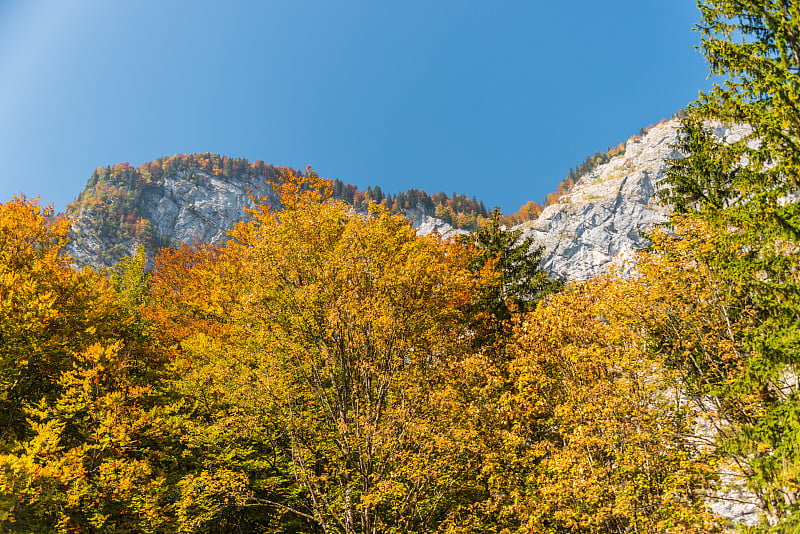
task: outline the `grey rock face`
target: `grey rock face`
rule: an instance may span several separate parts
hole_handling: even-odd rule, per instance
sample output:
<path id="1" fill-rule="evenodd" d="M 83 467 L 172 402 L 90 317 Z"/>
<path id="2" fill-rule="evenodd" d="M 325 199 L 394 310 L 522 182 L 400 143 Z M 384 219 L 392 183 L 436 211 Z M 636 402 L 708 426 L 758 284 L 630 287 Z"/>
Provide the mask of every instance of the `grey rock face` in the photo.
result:
<path id="1" fill-rule="evenodd" d="M 143 192 L 141 214 L 152 223 L 154 232 L 164 245 L 170 244 L 199 242 L 217 244 L 224 242 L 229 231 L 239 222 L 249 219 L 246 209 L 254 206 L 251 195 L 261 203 L 280 208 L 280 202 L 268 181 L 274 177 L 262 175 L 251 176 L 241 175 L 228 178 L 193 169 L 164 176 L 162 184 L 145 186 Z M 117 238 L 102 231 L 95 211 L 83 210 L 74 217 L 69 251 L 78 266 L 88 265 L 98 268 L 108 268 L 125 256 L 134 254 L 141 244 L 134 239 Z M 421 205 L 405 214 L 420 236 L 436 232 L 445 238 L 468 233 L 437 218 L 431 217 Z"/>
<path id="2" fill-rule="evenodd" d="M 536 221 L 524 223 L 517 227 L 545 248 L 542 266 L 552 274 L 570 280 L 586 280 L 616 265 L 625 273 L 632 267 L 625 261 L 636 250 L 648 244 L 643 234 L 648 228 L 667 219 L 669 208 L 660 205 L 654 195 L 664 176 L 667 160 L 682 157 L 673 147 L 678 139 L 679 120 L 672 120 L 654 127 L 641 139 L 628 141 L 623 154 L 600 166 L 581 178 L 569 193 L 561 197 L 559 203 L 548 206 Z M 722 139 L 738 138 L 745 132 L 744 128 L 714 125 L 715 135 Z"/>
<path id="3" fill-rule="evenodd" d="M 271 206 L 280 207 L 279 201 L 269 182 L 270 178 L 264 175 L 249 177 L 242 175 L 229 180 L 194 169 L 191 176 L 188 171 L 181 171 L 164 177 L 163 184 L 146 187 L 143 192 L 143 211 L 163 244 L 205 242 L 214 244 L 222 242 L 227 238 L 227 232 L 239 222 L 249 218 L 245 209 L 254 206 L 251 196 Z M 69 251 L 77 265 L 89 265 L 99 269 L 109 267 L 123 257 L 133 254 L 141 244 L 134 239 L 116 239 L 107 235 L 101 237 L 94 212 L 82 210 L 73 220 Z"/>
<path id="4" fill-rule="evenodd" d="M 187 243 L 197 241 L 215 244 L 225 240 L 227 231 L 233 228 L 236 223 L 247 219 L 245 208 L 254 207 L 250 195 L 274 206 L 279 206 L 278 198 L 269 184 L 267 177 L 260 175 L 250 180 L 242 178 L 235 180 L 227 180 L 205 173 L 199 173 L 200 180 L 194 182 L 188 180 L 188 172 L 181 172 L 176 175 L 165 177 L 162 194 L 149 196 L 145 201 L 146 211 L 156 226 L 158 233 L 169 236 L 180 242 Z"/>
<path id="5" fill-rule="evenodd" d="M 461 235 L 465 235 L 470 233 L 464 230 L 456 228 L 444 221 L 430 215 L 419 205 L 417 208 L 406 211 L 405 215 L 418 235 L 427 235 L 435 232 L 445 238 L 449 238 Z"/>
<path id="6" fill-rule="evenodd" d="M 653 127 L 642 140 L 627 142 L 625 153 L 598 167 L 589 174 L 582 177 L 569 194 L 562 196 L 559 203 L 548 206 L 535 222 L 520 225 L 525 235 L 534 237 L 537 243 L 545 247 L 543 267 L 555 275 L 570 280 L 585 280 L 601 272 L 616 263 L 622 264 L 622 260 L 634 250 L 644 245 L 646 241 L 641 232 L 650 226 L 666 219 L 666 209 L 658 205 L 653 198 L 654 191 L 666 168 L 665 159 L 678 157 L 671 145 L 677 141 L 676 123 L 671 122 Z"/>

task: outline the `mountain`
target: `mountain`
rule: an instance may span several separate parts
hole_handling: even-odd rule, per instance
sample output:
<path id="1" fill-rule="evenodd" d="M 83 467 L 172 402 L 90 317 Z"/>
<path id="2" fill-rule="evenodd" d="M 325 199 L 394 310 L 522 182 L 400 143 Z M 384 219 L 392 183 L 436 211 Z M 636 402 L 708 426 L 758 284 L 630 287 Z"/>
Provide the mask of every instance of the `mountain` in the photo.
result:
<path id="1" fill-rule="evenodd" d="M 523 235 L 533 237 L 538 244 L 546 248 L 541 265 L 553 275 L 570 280 L 585 280 L 615 265 L 625 271 L 631 268 L 623 262 L 635 250 L 647 245 L 647 239 L 642 235 L 646 229 L 666 220 L 669 208 L 659 205 L 654 195 L 666 171 L 667 160 L 682 157 L 673 147 L 678 140 L 680 120 L 674 119 L 653 126 L 628 140 L 623 151 L 581 176 L 570 190 L 560 196 L 557 202 L 549 204 L 535 221 L 523 223 L 514 227 L 523 230 Z M 714 135 L 721 139 L 738 139 L 745 131 L 743 127 L 715 124 Z"/>
<path id="2" fill-rule="evenodd" d="M 152 253 L 160 246 L 197 241 L 219 243 L 226 239 L 226 232 L 238 222 L 247 219 L 245 208 L 254 206 L 251 197 L 262 198 L 270 205 L 278 206 L 278 200 L 268 182 L 280 178 L 280 169 L 259 161 L 254 163 L 222 157 L 212 154 L 192 154 L 160 159 L 137 168 L 125 163 L 96 170 L 76 201 L 67 206 L 66 216 L 74 219 L 69 250 L 78 265 L 89 265 L 99 268 L 109 267 L 125 256 L 134 253 L 141 244 Z"/>
<path id="3" fill-rule="evenodd" d="M 66 215 L 74 220 L 69 250 L 78 265 L 90 265 L 100 268 L 108 267 L 143 244 L 152 253 L 160 246 L 197 241 L 219 243 L 226 239 L 226 232 L 248 217 L 245 208 L 253 206 L 251 196 L 278 208 L 279 202 L 269 183 L 280 179 L 280 169 L 259 161 L 253 163 L 212 154 L 188 154 L 164 158 L 135 167 L 125 163 L 97 169 L 76 201 L 68 207 Z M 666 219 L 667 209 L 655 202 L 654 193 L 664 175 L 667 159 L 681 157 L 672 147 L 677 140 L 679 120 L 671 120 L 649 127 L 616 148 L 582 164 L 583 175 L 572 174 L 549 199 L 549 203 L 537 218 L 514 226 L 545 248 L 542 265 L 553 275 L 570 280 L 588 279 L 613 265 L 622 265 L 624 259 L 647 242 L 641 233 L 647 228 Z M 463 195 L 427 194 L 419 189 L 386 197 L 378 187 L 362 191 L 336 180 L 334 190 L 339 197 L 361 209 L 367 201 L 378 201 L 392 211 L 405 213 L 420 234 L 436 231 L 445 236 L 457 235 L 487 219 L 484 204 Z M 715 132 L 718 137 L 741 135 L 740 129 L 717 125 Z"/>
<path id="4" fill-rule="evenodd" d="M 159 247 L 197 241 L 216 244 L 224 241 L 235 224 L 248 218 L 246 208 L 253 207 L 254 199 L 280 209 L 279 201 L 269 182 L 281 181 L 281 169 L 259 161 L 254 162 L 207 153 L 172 156 L 134 167 L 126 163 L 98 168 L 76 200 L 68 206 L 65 215 L 73 220 L 69 251 L 77 265 L 107 268 L 144 245 L 152 255 Z M 459 194 L 447 195 L 441 192 L 431 196 L 421 190 L 413 189 L 394 195 L 384 195 L 378 187 L 360 191 L 355 186 L 334 180 L 334 195 L 362 211 L 371 200 L 380 203 L 392 212 L 405 214 L 421 234 L 436 231 L 445 236 L 463 233 L 488 219 L 489 214 L 482 203 Z M 432 217 L 433 213 L 442 214 L 442 218 Z"/>
<path id="5" fill-rule="evenodd" d="M 653 194 L 665 171 L 667 159 L 680 156 L 672 147 L 677 139 L 677 121 L 669 121 L 652 128 L 641 138 L 632 138 L 626 143 L 624 152 L 580 177 L 570 191 L 559 198 L 558 202 L 548 205 L 537 220 L 519 226 L 526 236 L 530 236 L 545 248 L 542 266 L 555 275 L 574 280 L 588 279 L 623 259 L 633 251 L 647 243 L 641 232 L 647 227 L 665 220 L 666 210 L 654 201 Z"/>

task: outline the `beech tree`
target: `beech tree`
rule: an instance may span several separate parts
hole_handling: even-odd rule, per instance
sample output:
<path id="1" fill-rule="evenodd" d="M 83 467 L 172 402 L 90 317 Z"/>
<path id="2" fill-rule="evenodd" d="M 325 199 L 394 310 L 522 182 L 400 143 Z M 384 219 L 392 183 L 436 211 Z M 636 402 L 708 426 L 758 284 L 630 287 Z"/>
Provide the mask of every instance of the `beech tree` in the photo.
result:
<path id="1" fill-rule="evenodd" d="M 190 357 L 227 362 L 202 382 L 197 374 L 196 390 L 218 398 L 240 414 L 238 424 L 272 428 L 274 444 L 284 451 L 303 499 L 271 505 L 309 523 L 320 532 L 430 531 L 466 497 L 472 486 L 458 456 L 464 448 L 457 425 L 447 423 L 457 417 L 445 387 L 469 347 L 472 338 L 464 317 L 466 306 L 477 288 L 478 277 L 468 268 L 474 249 L 433 237 L 419 238 L 402 217 L 389 215 L 385 209 L 373 204 L 370 216 L 359 215 L 330 196 L 330 184 L 311 174 L 299 175 L 287 172 L 277 188 L 284 208 L 280 213 L 263 206 L 255 210 L 251 221 L 236 228 L 220 263 L 240 293 L 227 317 L 233 328 L 229 339 L 191 338 L 184 344 Z"/>
<path id="2" fill-rule="evenodd" d="M 47 221 L 53 209 L 40 207 L 37 201 L 22 196 L 0 206 L 0 439 L 5 441 L 26 438 L 30 429 L 25 420 L 24 409 L 27 404 L 58 394 L 57 379 L 61 370 L 71 365 L 77 354 L 93 343 L 97 336 L 110 334 L 106 322 L 111 314 L 105 281 L 90 271 L 74 271 L 70 265 L 70 259 L 60 253 L 66 244 L 69 221 L 61 220 L 51 224 Z"/>
<path id="3" fill-rule="evenodd" d="M 695 414 L 683 407 L 675 374 L 662 367 L 659 354 L 651 351 L 648 325 L 653 323 L 652 304 L 664 298 L 657 287 L 641 280 L 626 280 L 604 276 L 569 288 L 526 316 L 516 330 L 511 350 L 512 388 L 505 393 L 503 405 L 516 421 L 507 439 L 507 461 L 497 469 L 495 495 L 516 531 L 593 533 L 598 532 L 716 532 L 721 523 L 704 508 L 704 490 L 707 478 L 713 475 L 714 462 L 691 437 Z"/>
<path id="4" fill-rule="evenodd" d="M 210 269 L 219 252 L 209 248 L 194 253 L 185 249 L 167 253 L 155 263 L 159 271 L 152 276 L 146 271 L 144 254 L 124 260 L 109 273 L 110 280 L 89 270 L 75 271 L 63 251 L 69 222 L 51 222 L 36 202 L 21 198 L 0 206 L 0 335 L 2 422 L 6 432 L 0 442 L 0 530 L 7 532 L 219 532 L 242 531 L 298 532 L 307 529 L 277 505 L 287 506 L 298 492 L 288 461 L 281 461 L 282 448 L 275 446 L 276 430 L 230 413 L 220 391 L 198 394 L 197 373 L 218 370 L 225 360 L 209 350 L 189 362 L 184 356 L 190 349 L 198 353 L 202 336 L 223 339 L 229 329 L 225 323 L 232 294 L 221 281 L 221 271 Z"/>
<path id="5" fill-rule="evenodd" d="M 161 351 L 147 339 L 146 327 L 138 318 L 140 284 L 135 284 L 136 273 L 117 277 L 117 288 L 91 270 L 74 271 L 69 256 L 63 253 L 69 221 L 49 221 L 50 211 L 22 197 L 0 205 L 0 349 L 3 434 L 0 449 L 0 529 L 9 532 L 65 532 L 90 529 L 128 531 L 137 528 L 153 530 L 169 523 L 170 516 L 162 506 L 170 490 L 160 462 L 154 459 L 168 450 L 168 434 L 152 405 L 159 404 L 158 369 L 164 362 Z"/>

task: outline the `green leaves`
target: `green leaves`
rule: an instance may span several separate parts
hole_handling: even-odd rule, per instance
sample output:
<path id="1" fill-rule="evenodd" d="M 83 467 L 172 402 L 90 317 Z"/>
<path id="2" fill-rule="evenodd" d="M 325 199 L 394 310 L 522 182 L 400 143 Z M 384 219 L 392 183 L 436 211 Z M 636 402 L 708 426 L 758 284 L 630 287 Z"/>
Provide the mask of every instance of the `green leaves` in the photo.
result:
<path id="1" fill-rule="evenodd" d="M 478 343 L 503 343 L 511 328 L 512 318 L 521 316 L 527 311 L 534 309 L 538 302 L 546 296 L 559 290 L 564 282 L 552 279 L 540 266 L 543 249 L 535 246 L 532 237 L 521 239 L 521 230 L 511 231 L 501 227 L 499 209 L 495 208 L 490 224 L 477 230 L 474 236 L 475 244 L 480 254 L 474 258 L 469 267 L 477 272 L 485 271 L 481 276 L 488 276 L 487 282 L 471 306 L 471 314 L 479 320 L 483 319 L 486 323 L 482 326 L 475 326 L 478 330 Z"/>
<path id="2" fill-rule="evenodd" d="M 795 1 L 707 0 L 700 3 L 702 18 L 698 28 L 703 40 L 701 48 L 713 73 L 727 78 L 690 108 L 694 116 L 685 121 L 678 148 L 688 157 L 670 163 L 665 197 L 690 224 L 677 216 L 671 221 L 680 239 L 693 243 L 714 243 L 713 250 L 686 249 L 686 265 L 707 269 L 698 287 L 717 287 L 708 302 L 716 302 L 719 308 L 696 309 L 693 317 L 675 318 L 672 333 L 663 332 L 662 350 L 672 355 L 672 363 L 686 370 L 690 394 L 716 403 L 721 421 L 720 450 L 739 465 L 761 502 L 767 525 L 779 530 L 797 521 L 800 459 L 793 445 L 798 431 L 797 387 L 794 380 L 800 360 L 797 332 L 800 321 L 800 286 L 798 278 L 798 240 L 800 236 L 800 206 L 797 201 L 800 158 L 800 8 Z M 745 125 L 741 138 L 715 139 L 708 128 L 720 123 Z M 655 248 L 670 255 L 665 242 Z M 726 349 L 718 351 L 720 341 L 726 339 Z M 706 334 L 686 343 L 700 331 Z"/>

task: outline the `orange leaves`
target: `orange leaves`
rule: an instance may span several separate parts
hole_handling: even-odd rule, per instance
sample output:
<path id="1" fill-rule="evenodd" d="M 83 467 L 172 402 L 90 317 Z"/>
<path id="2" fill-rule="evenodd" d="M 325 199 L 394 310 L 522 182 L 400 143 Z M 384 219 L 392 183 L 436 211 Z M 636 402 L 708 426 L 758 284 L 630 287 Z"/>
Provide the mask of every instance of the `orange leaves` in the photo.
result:
<path id="1" fill-rule="evenodd" d="M 321 204 L 332 197 L 333 185 L 332 181 L 321 177 L 315 173 L 311 167 L 307 167 L 306 173 L 299 173 L 287 167 L 280 169 L 281 182 L 270 182 L 286 209 L 290 210 L 311 204 Z"/>
<path id="2" fill-rule="evenodd" d="M 237 241 L 251 245 L 246 251 L 240 248 L 237 253 L 246 258 L 254 278 L 247 283 L 251 287 L 250 302 L 260 303 L 267 299 L 293 306 L 314 325 L 317 311 L 337 319 L 327 327 L 349 331 L 353 334 L 362 331 L 359 324 L 373 336 L 388 336 L 385 342 L 402 332 L 427 337 L 428 328 L 436 328 L 436 320 L 428 327 L 421 326 L 440 313 L 452 313 L 455 298 L 463 298 L 464 291 L 453 284 L 468 287 L 470 282 L 463 273 L 452 279 L 443 278 L 443 272 L 457 259 L 446 256 L 447 246 L 428 239 L 418 239 L 402 218 L 389 216 L 384 210 L 377 210 L 372 217 L 356 216 L 344 205 L 331 201 L 317 204 L 319 194 L 290 187 L 281 188 L 283 199 L 298 192 L 302 198 L 290 197 L 286 211 L 279 213 L 280 222 L 268 214 L 256 216 L 255 225 L 234 234 Z"/>
<path id="3" fill-rule="evenodd" d="M 7 266 L 21 266 L 35 258 L 42 258 L 45 262 L 54 263 L 61 249 L 66 245 L 66 237 L 70 224 L 68 220 L 60 220 L 52 224 L 48 224 L 48 218 L 52 213 L 52 207 L 42 209 L 38 204 L 38 199 L 30 200 L 23 196 L 14 198 L 11 202 L 0 204 L 0 250 L 0 261 Z"/>
<path id="4" fill-rule="evenodd" d="M 225 269 L 232 265 L 224 260 L 223 251 L 213 246 L 198 244 L 195 248 L 184 245 L 176 249 L 163 249 L 156 258 L 151 280 L 151 294 L 155 304 L 146 310 L 148 318 L 161 326 L 160 334 L 166 346 L 171 346 L 197 332 L 221 334 L 226 331 L 230 312 L 237 295 L 232 274 Z"/>
<path id="5" fill-rule="evenodd" d="M 253 210 L 251 222 L 237 226 L 214 262 L 206 263 L 202 251 L 185 259 L 198 264 L 196 275 L 155 274 L 156 286 L 166 288 L 190 285 L 194 290 L 177 290 L 183 303 L 196 306 L 187 296 L 202 293 L 201 302 L 209 302 L 207 285 L 236 289 L 225 316 L 227 335 L 218 337 L 213 349 L 232 363 L 218 376 L 218 389 L 244 413 L 261 413 L 264 422 L 284 430 L 291 440 L 294 473 L 311 498 L 314 517 L 348 532 L 369 531 L 383 520 L 396 525 L 417 525 L 425 506 L 437 506 L 437 491 L 447 491 L 448 478 L 430 471 L 432 460 L 452 437 L 438 426 L 449 408 L 444 397 L 437 396 L 434 385 L 444 383 L 450 365 L 462 357 L 470 343 L 462 313 L 478 282 L 468 268 L 473 251 L 460 244 L 418 237 L 404 219 L 373 203 L 370 216 L 355 214 L 349 206 L 331 198 L 330 183 L 309 171 L 299 175 L 284 169 L 281 183 L 273 184 L 284 208 L 281 212 L 262 207 Z M 186 346 L 210 355 L 196 336 Z M 442 473 L 455 467 L 443 462 Z"/>
<path id="6" fill-rule="evenodd" d="M 752 326 L 755 315 L 741 295 L 743 288 L 735 277 L 723 282 L 719 257 L 736 256 L 735 244 L 699 222 L 675 217 L 673 233 L 652 233 L 653 247 L 638 255 L 634 279 L 622 280 L 608 276 L 570 287 L 527 316 L 517 332 L 511 367 L 516 389 L 507 395 L 505 403 L 515 415 L 519 438 L 530 445 L 522 451 L 520 463 L 527 477 L 526 496 L 519 505 L 509 505 L 532 532 L 545 531 L 555 524 L 565 529 L 593 531 L 637 530 L 644 531 L 708 532 L 720 528 L 716 518 L 706 510 L 701 496 L 713 486 L 723 449 L 715 448 L 728 432 L 726 416 L 758 421 L 763 414 L 763 394 L 748 390 L 748 368 L 742 333 Z M 695 436 L 700 419 L 707 435 Z M 721 435 L 707 434 L 709 426 Z"/>

